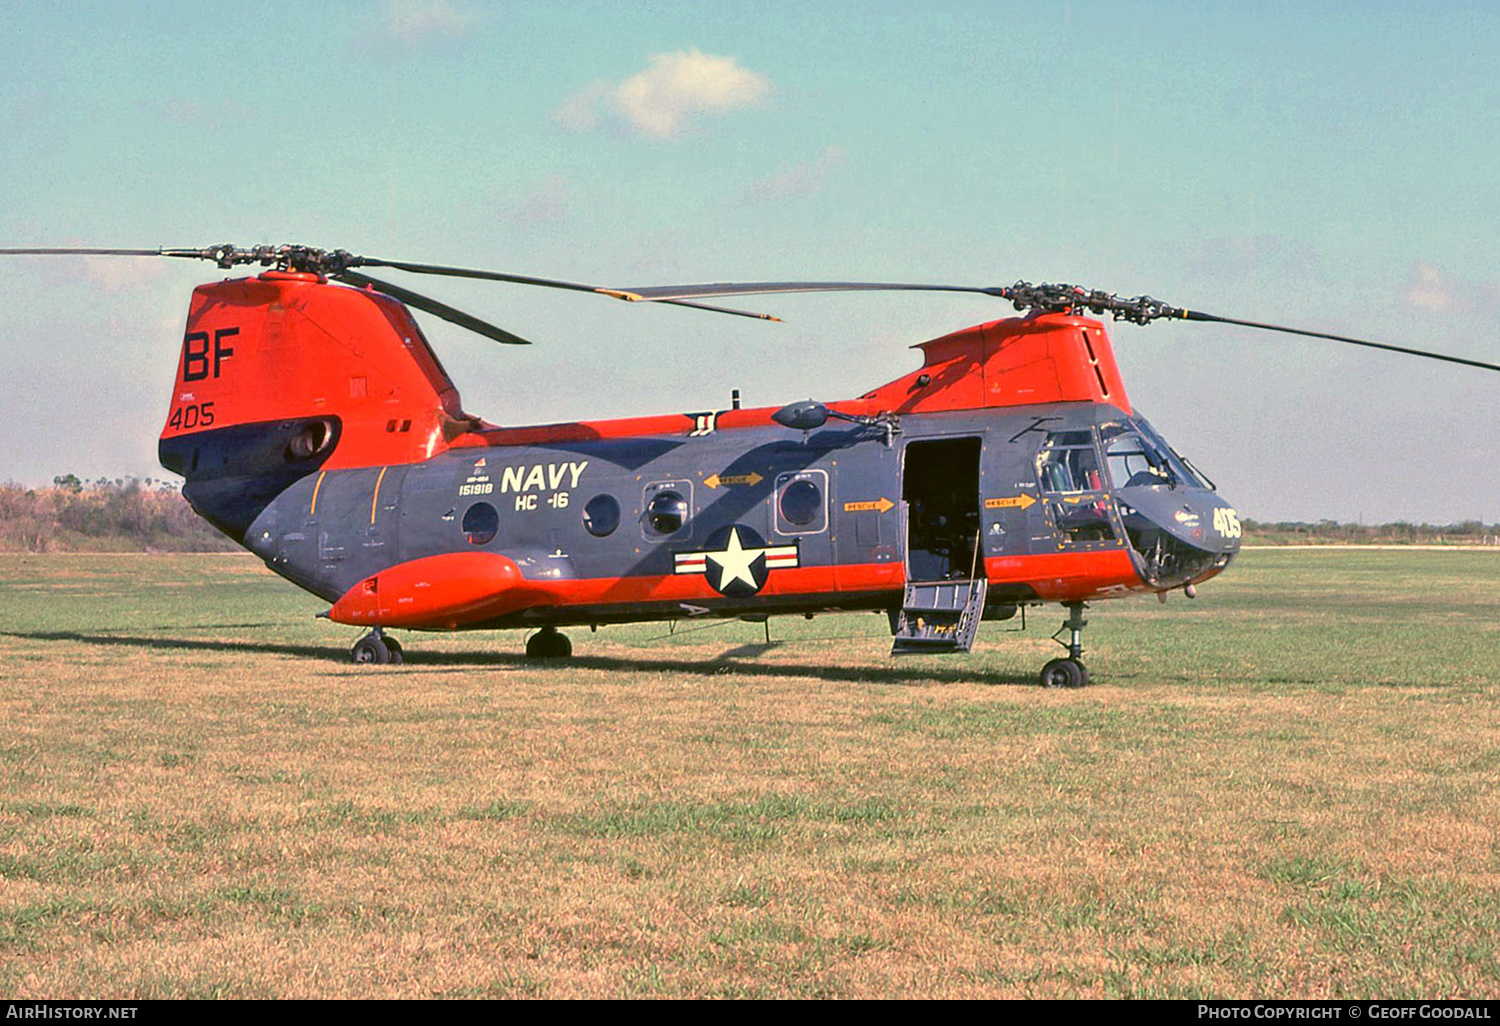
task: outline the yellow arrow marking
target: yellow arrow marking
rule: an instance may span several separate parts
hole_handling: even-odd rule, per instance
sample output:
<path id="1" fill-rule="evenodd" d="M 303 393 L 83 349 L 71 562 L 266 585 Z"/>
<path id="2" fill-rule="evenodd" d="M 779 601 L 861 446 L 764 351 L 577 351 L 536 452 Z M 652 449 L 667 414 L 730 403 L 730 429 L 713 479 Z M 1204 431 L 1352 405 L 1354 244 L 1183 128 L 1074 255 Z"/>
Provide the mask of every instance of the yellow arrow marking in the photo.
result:
<path id="1" fill-rule="evenodd" d="M 716 474 L 704 479 L 704 485 L 712 489 L 716 489 L 721 486 L 748 485 L 753 487 L 765 479 L 760 475 L 753 471 L 746 474 L 734 475 L 722 475 Z"/>
<path id="2" fill-rule="evenodd" d="M 985 505 L 986 509 L 1007 508 L 1027 509 L 1038 501 L 1034 496 L 1024 493 L 1018 496 L 1002 498 L 986 498 Z"/>
<path id="3" fill-rule="evenodd" d="M 877 500 L 850 502 L 844 504 L 843 508 L 845 512 L 853 512 L 876 511 L 883 513 L 893 508 L 895 504 L 887 498 L 882 497 Z"/>

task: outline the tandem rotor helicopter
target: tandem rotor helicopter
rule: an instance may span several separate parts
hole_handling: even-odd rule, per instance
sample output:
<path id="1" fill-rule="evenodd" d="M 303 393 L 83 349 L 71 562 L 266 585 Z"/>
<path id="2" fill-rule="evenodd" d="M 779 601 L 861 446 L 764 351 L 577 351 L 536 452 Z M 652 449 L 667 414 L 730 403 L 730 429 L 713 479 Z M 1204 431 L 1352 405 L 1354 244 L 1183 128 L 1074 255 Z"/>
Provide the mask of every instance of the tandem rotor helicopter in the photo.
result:
<path id="1" fill-rule="evenodd" d="M 386 630 L 534 629 L 525 651 L 538 659 L 570 656 L 572 643 L 557 628 L 655 620 L 875 611 L 889 615 L 894 653 L 970 651 L 980 621 L 1009 619 L 1026 606 L 1061 603 L 1068 615 L 1055 637 L 1068 651 L 1041 669 L 1043 687 L 1081 687 L 1089 682 L 1081 651 L 1086 602 L 1194 587 L 1228 567 L 1240 547 L 1241 521 L 1210 480 L 1170 446 L 1130 404 L 1101 315 L 1142 324 L 1161 318 L 1223 323 L 1315 337 L 1497 371 L 1500 366 L 1402 347 L 1236 319 L 1065 285 L 960 286 L 846 282 L 718 284 L 618 289 L 520 275 L 381 259 L 297 246 L 238 248 L 226 244 L 203 249 L 0 249 L 0 255 L 82 255 L 193 258 L 264 271 L 195 288 L 158 455 L 196 512 L 293 583 L 331 603 L 324 617 L 369 629 L 351 648 L 356 663 L 400 663 L 403 648 Z M 776 293 L 878 290 L 972 292 L 1008 301 L 1021 313 L 922 342 L 923 366 L 851 400 L 794 402 L 780 407 L 730 409 L 507 428 L 471 416 L 410 312 L 415 308 L 509 345 L 528 341 L 424 295 L 362 274 L 365 267 L 569 290 L 775 320 L 699 300 Z"/>

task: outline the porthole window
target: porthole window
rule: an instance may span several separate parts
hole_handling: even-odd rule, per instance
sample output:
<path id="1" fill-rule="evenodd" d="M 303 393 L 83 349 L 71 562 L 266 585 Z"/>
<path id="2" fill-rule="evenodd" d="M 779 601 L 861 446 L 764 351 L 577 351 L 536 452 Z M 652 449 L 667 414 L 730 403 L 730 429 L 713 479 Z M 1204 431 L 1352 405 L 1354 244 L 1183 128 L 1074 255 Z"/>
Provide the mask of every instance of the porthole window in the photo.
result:
<path id="1" fill-rule="evenodd" d="M 672 490 L 664 490 L 655 494 L 649 502 L 646 515 L 647 524 L 652 532 L 661 535 L 669 535 L 681 530 L 688 518 L 688 503 L 679 492 Z"/>
<path id="2" fill-rule="evenodd" d="M 618 526 L 620 518 L 620 507 L 618 501 L 612 496 L 605 494 L 593 496 L 585 505 L 583 511 L 583 522 L 587 532 L 596 537 L 606 537 L 612 534 Z"/>
<path id="3" fill-rule="evenodd" d="M 808 535 L 822 533 L 828 529 L 829 480 L 826 470 L 814 468 L 777 475 L 772 509 L 775 531 L 783 535 Z"/>
<path id="4" fill-rule="evenodd" d="M 820 514 L 823 500 L 821 491 L 817 484 L 811 480 L 803 478 L 793 481 L 784 488 L 779 499 L 781 516 L 789 523 L 804 527 L 814 522 Z"/>
<path id="5" fill-rule="evenodd" d="M 468 542 L 473 545 L 484 545 L 492 541 L 498 531 L 499 515 L 495 507 L 486 502 L 479 502 L 469 507 L 462 520 L 462 529 Z"/>

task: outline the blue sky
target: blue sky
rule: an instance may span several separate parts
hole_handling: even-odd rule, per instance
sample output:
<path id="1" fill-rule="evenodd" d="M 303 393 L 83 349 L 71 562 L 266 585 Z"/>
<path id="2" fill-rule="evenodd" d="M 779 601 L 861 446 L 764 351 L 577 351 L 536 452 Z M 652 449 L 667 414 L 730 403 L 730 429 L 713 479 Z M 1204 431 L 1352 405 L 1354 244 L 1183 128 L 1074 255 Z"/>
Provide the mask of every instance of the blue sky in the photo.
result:
<path id="1" fill-rule="evenodd" d="M 0 245 L 196 246 L 287 242 L 625 286 L 719 280 L 861 279 L 984 284 L 1058 279 L 1237 317 L 1342 333 L 1500 362 L 1500 9 L 1459 3 L 515 3 L 418 0 L 403 3 L 0 4 L 7 61 L 0 65 Z M 1219 326 L 1159 324 L 1113 331 L 1132 401 L 1250 517 L 1500 521 L 1499 375 Z M 752 406 L 856 395 L 915 366 L 907 345 L 1010 312 L 981 298 L 893 295 L 768 297 L 753 305 L 786 318 L 781 325 L 470 282 L 402 281 L 537 341 L 528 351 L 505 348 L 423 319 L 472 412 L 504 424 L 716 408 L 738 387 Z M 9 259 L 0 278 L 1 479 L 44 484 L 57 474 L 158 476 L 154 455 L 191 287 L 219 273 L 188 262 Z"/>

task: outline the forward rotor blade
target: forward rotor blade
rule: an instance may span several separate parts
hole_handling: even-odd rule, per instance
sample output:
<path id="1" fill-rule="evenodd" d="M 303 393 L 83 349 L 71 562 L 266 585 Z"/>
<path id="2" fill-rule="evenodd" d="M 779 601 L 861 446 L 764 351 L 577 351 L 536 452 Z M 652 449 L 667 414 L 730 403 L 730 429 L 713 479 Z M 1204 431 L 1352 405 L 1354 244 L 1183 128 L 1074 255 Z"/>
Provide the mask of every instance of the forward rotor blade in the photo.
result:
<path id="1" fill-rule="evenodd" d="M 259 247 L 253 250 L 240 250 L 228 244 L 203 248 L 166 248 L 144 249 L 104 248 L 0 248 L 0 255 L 103 256 L 158 257 L 197 259 L 214 261 L 226 269 L 236 264 L 258 262 L 269 267 L 276 260 L 276 251 L 271 247 Z"/>
<path id="2" fill-rule="evenodd" d="M 415 292 L 353 271 L 345 270 L 331 276 L 338 280 L 361 288 L 370 288 L 390 296 L 407 305 L 504 344 L 529 345 L 530 341 L 447 305 Z"/>
<path id="3" fill-rule="evenodd" d="M 618 290 L 626 296 L 649 302 L 671 302 L 688 299 L 724 296 L 850 291 L 927 291 L 973 293 L 1005 298 L 1009 290 L 1003 287 L 981 287 L 901 283 L 820 282 L 764 282 L 760 283 L 723 283 L 633 288 Z"/>
<path id="4" fill-rule="evenodd" d="M 1428 351 L 1359 339 L 1350 337 L 1224 317 L 1186 309 L 1177 309 L 1168 316 L 1185 320 L 1228 324 L 1328 340 L 1447 362 L 1482 369 L 1500 371 L 1499 365 Z"/>
<path id="5" fill-rule="evenodd" d="M 1326 333 L 1230 318 L 1169 306 L 1146 296 L 1123 300 L 1111 294 L 1097 293 L 1069 286 L 1034 286 L 1019 281 L 1015 286 L 985 287 L 899 283 L 823 282 L 764 282 L 760 283 L 729 283 L 631 288 L 620 290 L 645 302 L 670 302 L 699 297 L 851 291 L 918 291 L 980 294 L 1014 301 L 1019 309 L 1059 310 L 1071 306 L 1088 308 L 1143 324 L 1160 317 L 1235 325 L 1328 340 L 1500 372 L 1500 365 L 1440 353 Z"/>
<path id="6" fill-rule="evenodd" d="M 168 251 L 161 249 L 63 248 L 0 248 L 0 255 L 62 255 L 91 256 L 140 256 L 145 257 L 169 255 Z"/>

